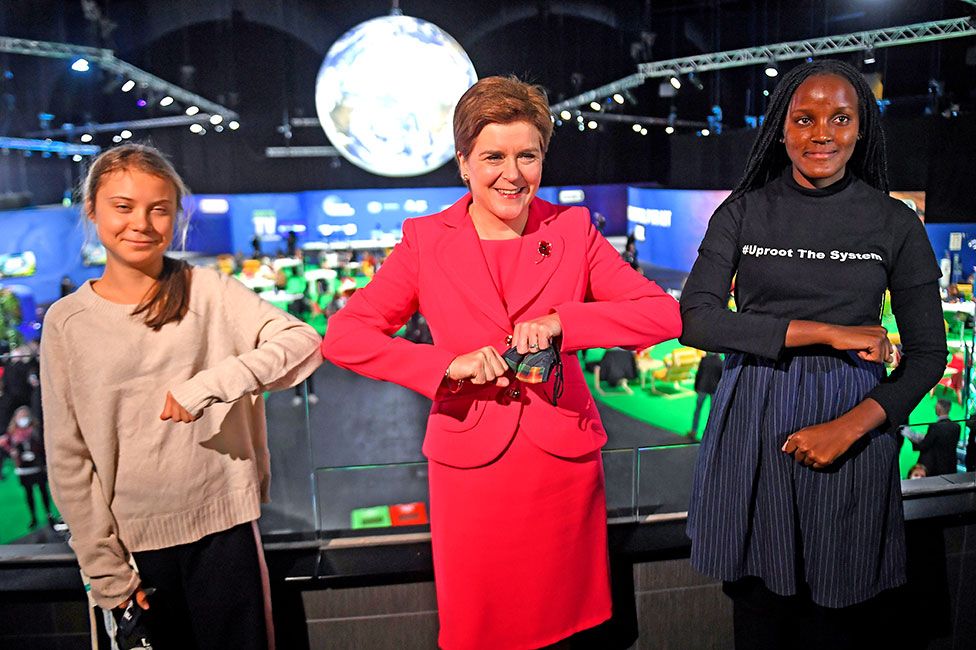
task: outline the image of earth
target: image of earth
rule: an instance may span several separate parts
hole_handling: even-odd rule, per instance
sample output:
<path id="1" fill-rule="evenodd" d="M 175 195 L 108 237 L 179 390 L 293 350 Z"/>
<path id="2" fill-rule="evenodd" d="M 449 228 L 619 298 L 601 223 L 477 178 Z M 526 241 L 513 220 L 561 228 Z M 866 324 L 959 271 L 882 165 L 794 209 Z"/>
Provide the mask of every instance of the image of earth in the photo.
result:
<path id="1" fill-rule="evenodd" d="M 416 176 L 432 171 L 454 156 L 452 123 L 454 106 L 462 94 L 477 81 L 476 71 L 466 53 L 451 36 L 432 23 L 413 17 L 394 15 L 374 19 L 358 25 L 341 36 L 330 48 L 318 74 L 315 94 L 318 117 L 330 141 L 347 160 L 368 171 L 383 176 Z"/>

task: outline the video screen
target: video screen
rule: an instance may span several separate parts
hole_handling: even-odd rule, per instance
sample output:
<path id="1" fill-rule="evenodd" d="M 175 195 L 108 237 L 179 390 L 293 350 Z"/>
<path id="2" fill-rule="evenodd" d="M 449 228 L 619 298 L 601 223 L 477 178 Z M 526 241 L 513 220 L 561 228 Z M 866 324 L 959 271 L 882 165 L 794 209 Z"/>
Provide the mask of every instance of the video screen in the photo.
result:
<path id="1" fill-rule="evenodd" d="M 0 278 L 26 277 L 33 276 L 36 272 L 36 257 L 34 253 L 30 251 L 25 251 L 20 253 L 6 254 L 0 254 Z"/>

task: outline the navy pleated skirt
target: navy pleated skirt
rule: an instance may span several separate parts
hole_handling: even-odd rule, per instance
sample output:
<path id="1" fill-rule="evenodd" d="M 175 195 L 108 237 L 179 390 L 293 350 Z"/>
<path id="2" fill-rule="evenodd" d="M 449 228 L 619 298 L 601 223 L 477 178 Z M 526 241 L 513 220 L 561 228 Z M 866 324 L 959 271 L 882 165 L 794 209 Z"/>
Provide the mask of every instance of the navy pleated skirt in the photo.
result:
<path id="1" fill-rule="evenodd" d="M 857 405 L 885 375 L 881 364 L 864 362 L 852 353 L 819 350 L 807 349 L 772 360 L 744 354 L 729 354 L 702 441 L 689 512 L 688 534 L 692 541 L 691 563 L 702 573 L 728 582 L 756 575 L 776 594 L 789 595 L 808 590 L 814 602 L 825 607 L 843 607 L 861 602 L 905 582 L 905 543 L 898 463 L 899 444 L 893 435 L 877 429 L 864 436 L 829 467 L 820 471 L 807 467 L 780 450 L 788 436 L 802 428 L 832 420 Z"/>

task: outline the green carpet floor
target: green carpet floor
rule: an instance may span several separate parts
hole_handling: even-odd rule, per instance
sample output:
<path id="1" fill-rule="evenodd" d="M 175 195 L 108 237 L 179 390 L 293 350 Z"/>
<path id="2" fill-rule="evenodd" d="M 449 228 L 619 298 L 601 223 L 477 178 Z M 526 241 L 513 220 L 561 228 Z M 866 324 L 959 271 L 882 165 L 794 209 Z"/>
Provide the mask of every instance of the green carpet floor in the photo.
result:
<path id="1" fill-rule="evenodd" d="M 32 532 L 29 527 L 30 517 L 24 492 L 19 480 L 14 474 L 13 462 L 9 459 L 5 459 L 0 470 L 0 529 L 0 544 L 8 543 Z M 48 521 L 39 493 L 35 490 L 35 505 L 37 509 L 37 520 L 46 527 Z"/>

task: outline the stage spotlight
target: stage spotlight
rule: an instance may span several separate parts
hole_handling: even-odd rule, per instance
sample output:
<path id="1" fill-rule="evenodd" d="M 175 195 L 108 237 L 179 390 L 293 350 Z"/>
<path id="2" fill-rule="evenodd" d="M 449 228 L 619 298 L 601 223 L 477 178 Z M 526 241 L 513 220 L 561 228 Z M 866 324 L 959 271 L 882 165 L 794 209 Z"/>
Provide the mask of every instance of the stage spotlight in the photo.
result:
<path id="1" fill-rule="evenodd" d="M 213 114 L 215 115 L 211 115 L 209 120 L 212 125 L 216 125 L 220 124 L 223 120 L 222 116 L 218 114 Z"/>
<path id="2" fill-rule="evenodd" d="M 673 126 L 669 125 L 665 127 L 665 133 L 669 135 L 673 134 L 675 130 Z"/>
<path id="3" fill-rule="evenodd" d="M 578 115 L 576 119 L 581 124 L 583 123 L 584 119 L 582 116 L 583 115 Z"/>
<path id="4" fill-rule="evenodd" d="M 763 93 L 763 96 L 767 97 L 771 94 L 770 93 L 768 89 L 764 89 L 762 95 Z"/>
<path id="5" fill-rule="evenodd" d="M 189 116 L 193 116 L 200 112 L 200 108 L 195 105 L 189 105 L 185 110 L 185 114 Z"/>
<path id="6" fill-rule="evenodd" d="M 113 143 L 119 144 L 122 140 L 122 137 L 119 135 L 115 135 L 112 139 Z"/>
<path id="7" fill-rule="evenodd" d="M 675 90 L 679 90 L 682 84 L 680 80 L 676 74 L 672 74 L 669 78 L 669 82 Z"/>
<path id="8" fill-rule="evenodd" d="M 228 123 L 228 127 L 232 130 L 237 130 L 240 126 L 239 122 L 235 120 L 233 120 Z"/>
<path id="9" fill-rule="evenodd" d="M 563 109 L 560 113 L 560 118 L 564 120 L 568 120 L 572 117 L 570 111 Z"/>
<path id="10" fill-rule="evenodd" d="M 592 130 L 597 128 L 598 127 L 598 123 L 594 120 L 590 120 L 587 124 L 588 128 Z"/>
<path id="11" fill-rule="evenodd" d="M 144 108 L 146 107 L 148 103 L 146 99 L 141 97 L 137 99 L 136 104 L 138 108 Z"/>
<path id="12" fill-rule="evenodd" d="M 704 137 L 706 137 L 710 135 L 710 133 L 709 129 L 705 128 L 703 128 L 702 130 L 701 128 L 700 134 Z"/>
<path id="13" fill-rule="evenodd" d="M 191 132 L 198 134 L 204 131 L 204 128 L 201 124 L 197 123 L 193 123 L 195 124 L 191 124 L 189 128 Z"/>
<path id="14" fill-rule="evenodd" d="M 642 136 L 646 136 L 648 132 L 649 131 L 645 128 L 641 128 L 640 133 Z"/>
<path id="15" fill-rule="evenodd" d="M 129 92 L 136 86 L 136 82 L 130 79 L 125 82 L 121 87 L 122 92 Z"/>
<path id="16" fill-rule="evenodd" d="M 619 93 L 615 93 L 612 97 L 613 101 L 620 105 L 624 104 L 625 100 L 624 96 L 623 95 Z"/>
<path id="17" fill-rule="evenodd" d="M 601 105 L 599 102 L 593 101 L 590 104 L 590 108 L 595 111 L 597 111 L 601 110 Z"/>
<path id="18" fill-rule="evenodd" d="M 71 63 L 71 69 L 76 72 L 85 73 L 90 71 L 90 64 L 87 59 L 83 58 L 78 58 Z"/>
<path id="19" fill-rule="evenodd" d="M 774 59 L 770 59 L 767 63 L 764 72 L 766 76 L 772 78 L 773 78 L 779 75 L 778 66 Z"/>
<path id="20" fill-rule="evenodd" d="M 81 142 L 86 143 L 90 143 L 93 139 L 93 138 L 92 134 L 88 133 L 83 133 L 80 137 Z"/>
<path id="21" fill-rule="evenodd" d="M 863 63 L 867 65 L 874 64 L 876 60 L 874 49 L 875 48 L 871 47 L 866 50 L 864 54 Z"/>
<path id="22" fill-rule="evenodd" d="M 215 132 L 219 133 L 223 131 L 224 129 L 225 128 L 221 125 L 216 125 L 214 128 Z"/>
<path id="23" fill-rule="evenodd" d="M 81 162 L 83 158 L 80 154 L 74 154 L 71 159 L 75 162 Z"/>
<path id="24" fill-rule="evenodd" d="M 122 131 L 121 131 L 119 135 L 120 135 L 122 139 L 127 139 L 131 138 L 133 134 L 130 130 L 126 129 Z"/>
<path id="25" fill-rule="evenodd" d="M 579 121 L 578 126 L 579 131 L 585 131 L 585 127 L 583 123 Z"/>
<path id="26" fill-rule="evenodd" d="M 632 128 L 634 132 L 640 132 L 643 126 L 639 123 L 635 123 Z"/>
<path id="27" fill-rule="evenodd" d="M 161 107 L 165 107 L 170 105 L 174 103 L 174 99 L 171 96 L 167 95 L 162 98 L 159 103 Z"/>
<path id="28" fill-rule="evenodd" d="M 698 91 L 702 91 L 704 87 L 702 82 L 699 76 L 694 72 L 690 72 L 687 77 L 690 84 Z"/>

